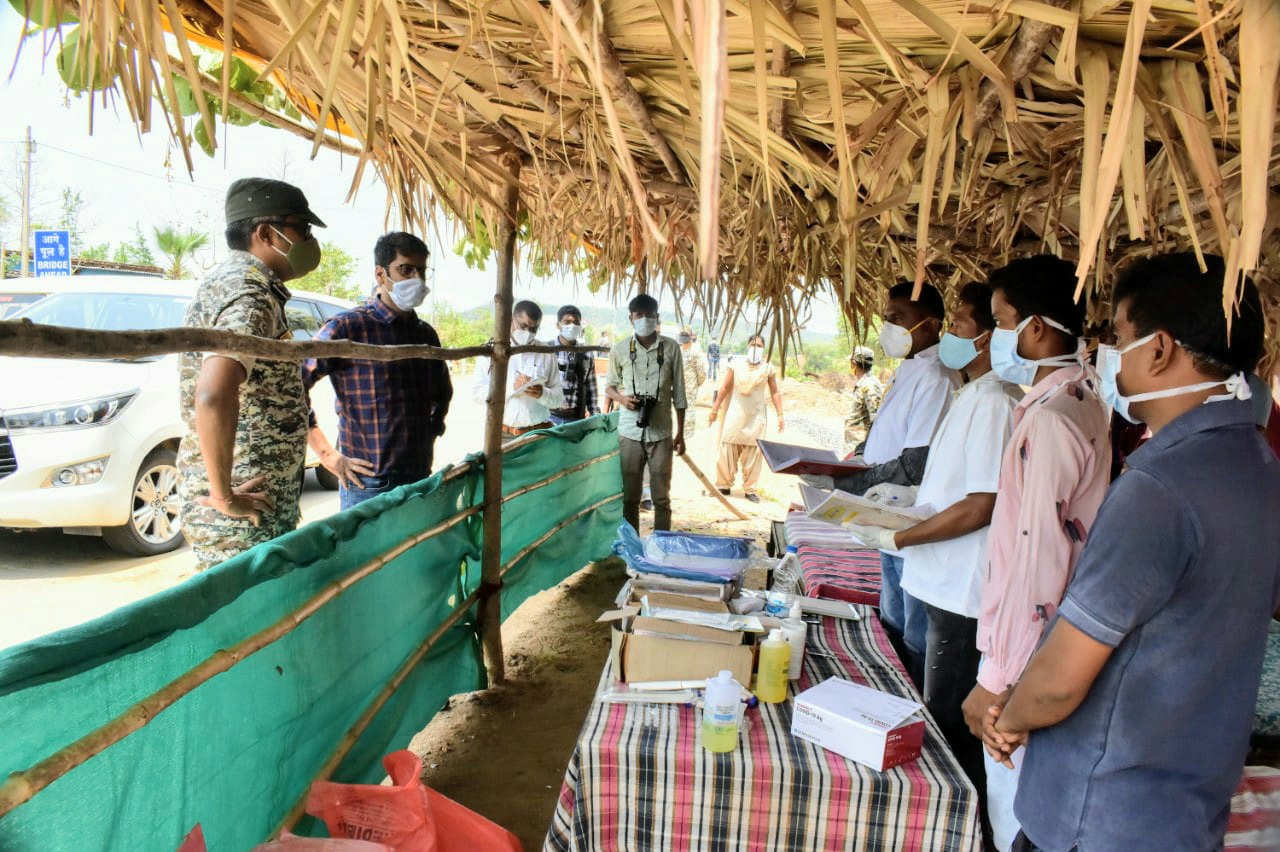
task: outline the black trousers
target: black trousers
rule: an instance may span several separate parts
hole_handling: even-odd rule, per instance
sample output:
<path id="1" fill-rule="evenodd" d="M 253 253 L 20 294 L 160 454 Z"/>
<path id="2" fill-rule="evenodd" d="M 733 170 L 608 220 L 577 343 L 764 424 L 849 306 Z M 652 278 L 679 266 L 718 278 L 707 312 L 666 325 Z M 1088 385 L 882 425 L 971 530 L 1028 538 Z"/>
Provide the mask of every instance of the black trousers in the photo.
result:
<path id="1" fill-rule="evenodd" d="M 975 684 L 980 657 L 976 644 L 977 620 L 925 604 L 928 622 L 924 666 L 924 703 L 938 724 L 964 772 L 975 786 L 984 814 L 986 785 L 982 742 L 969 731 L 963 715 L 962 705 Z"/>

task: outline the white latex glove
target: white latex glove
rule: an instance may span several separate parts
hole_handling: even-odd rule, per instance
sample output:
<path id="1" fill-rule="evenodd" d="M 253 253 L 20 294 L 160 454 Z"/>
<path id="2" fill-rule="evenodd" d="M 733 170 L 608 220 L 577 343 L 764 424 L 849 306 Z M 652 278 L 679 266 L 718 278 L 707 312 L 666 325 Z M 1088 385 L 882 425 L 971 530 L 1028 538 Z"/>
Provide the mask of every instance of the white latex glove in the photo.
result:
<path id="1" fill-rule="evenodd" d="M 882 504 L 903 507 L 914 506 L 918 490 L 918 486 L 906 486 L 889 483 L 880 483 L 869 488 L 863 495 L 865 499 Z"/>
<path id="2" fill-rule="evenodd" d="M 880 550 L 897 550 L 894 531 L 881 527 L 851 523 L 847 523 L 842 526 L 855 537 L 869 547 Z"/>
<path id="3" fill-rule="evenodd" d="M 831 476 L 801 474 L 799 477 L 804 483 L 812 487 L 829 491 L 834 489 L 834 482 Z"/>

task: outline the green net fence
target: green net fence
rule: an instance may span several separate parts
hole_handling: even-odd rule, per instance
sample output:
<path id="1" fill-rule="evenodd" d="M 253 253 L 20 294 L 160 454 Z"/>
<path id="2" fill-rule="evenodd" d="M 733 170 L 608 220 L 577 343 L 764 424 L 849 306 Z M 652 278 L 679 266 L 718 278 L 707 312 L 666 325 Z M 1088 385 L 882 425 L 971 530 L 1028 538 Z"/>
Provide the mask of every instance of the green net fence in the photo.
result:
<path id="1" fill-rule="evenodd" d="M 483 461 L 478 456 L 460 469 L 447 470 L 253 549 L 171 589 L 95 620 L 0 653 L 0 789 L 0 803 L 39 790 L 0 818 L 0 850 L 172 850 L 198 821 L 212 850 L 249 850 L 275 830 L 327 765 L 335 780 L 373 784 L 382 778 L 381 756 L 408 743 L 452 694 L 483 687 L 484 673 L 473 605 L 423 654 L 423 645 L 479 587 Z M 606 556 L 622 513 L 615 418 L 598 417 L 557 429 L 506 453 L 504 467 L 503 562 L 510 567 L 502 597 L 504 618 L 526 598 L 557 583 L 589 562 Z M 30 769 L 44 762 L 58 777 L 45 785 Z M 93 753 L 68 771 L 54 761 Z"/>

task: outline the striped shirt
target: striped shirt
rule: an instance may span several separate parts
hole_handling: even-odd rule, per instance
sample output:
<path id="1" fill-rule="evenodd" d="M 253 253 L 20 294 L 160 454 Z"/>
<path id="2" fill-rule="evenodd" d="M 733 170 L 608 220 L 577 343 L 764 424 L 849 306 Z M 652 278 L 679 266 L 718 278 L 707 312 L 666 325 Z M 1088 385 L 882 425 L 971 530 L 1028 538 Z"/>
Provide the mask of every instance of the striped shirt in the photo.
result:
<path id="1" fill-rule="evenodd" d="M 384 362 L 336 358 L 310 359 L 302 366 L 303 381 L 308 390 L 325 375 L 330 376 L 337 400 L 339 420 L 339 452 L 371 463 L 377 475 L 426 475 L 431 471 L 433 440 L 444 431 L 444 422 L 453 392 L 448 370 L 443 360 L 413 359 Z M 332 317 L 316 334 L 316 340 L 341 340 L 382 345 L 441 345 L 436 330 L 415 315 L 399 314 L 375 296 L 362 305 Z"/>

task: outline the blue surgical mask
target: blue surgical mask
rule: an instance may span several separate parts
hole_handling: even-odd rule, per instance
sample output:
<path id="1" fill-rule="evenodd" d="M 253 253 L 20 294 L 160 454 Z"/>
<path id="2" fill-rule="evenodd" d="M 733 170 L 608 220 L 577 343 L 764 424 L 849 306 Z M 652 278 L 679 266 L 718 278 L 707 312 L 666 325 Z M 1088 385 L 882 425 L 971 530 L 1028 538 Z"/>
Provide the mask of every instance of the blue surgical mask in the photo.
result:
<path id="1" fill-rule="evenodd" d="M 1035 376 L 1041 366 L 1066 367 L 1081 363 L 1079 354 L 1057 356 L 1036 360 L 1028 360 L 1018 354 L 1018 340 L 1022 332 L 1036 315 L 1032 315 L 1021 321 L 1014 330 L 996 329 L 992 334 L 990 349 L 992 368 L 1000 378 L 1015 384 L 1027 386 L 1034 384 Z M 1072 333 L 1055 321 L 1046 317 L 1040 317 L 1044 323 L 1074 337 Z"/>
<path id="2" fill-rule="evenodd" d="M 954 370 L 961 370 L 971 363 L 978 355 L 977 342 L 989 333 L 984 332 L 975 338 L 969 339 L 959 337 L 947 331 L 942 337 L 939 343 L 939 360 L 947 367 Z"/>
<path id="3" fill-rule="evenodd" d="M 646 337 L 653 334 L 657 329 L 657 319 L 653 317 L 643 317 L 632 321 L 633 329 L 636 335 L 642 337 Z"/>
<path id="4" fill-rule="evenodd" d="M 1133 342 L 1122 349 L 1107 345 L 1100 345 L 1098 351 L 1098 371 L 1100 379 L 1100 395 L 1105 402 L 1130 423 L 1137 424 L 1143 422 L 1130 413 L 1130 405 L 1133 403 L 1199 392 L 1219 386 L 1225 386 L 1227 393 L 1208 397 L 1206 403 L 1235 399 L 1248 400 L 1252 395 L 1248 382 L 1243 373 L 1237 373 L 1221 381 L 1211 381 L 1126 396 L 1118 390 L 1118 375 L 1122 368 L 1122 356 L 1146 344 L 1156 337 L 1154 333 Z"/>

